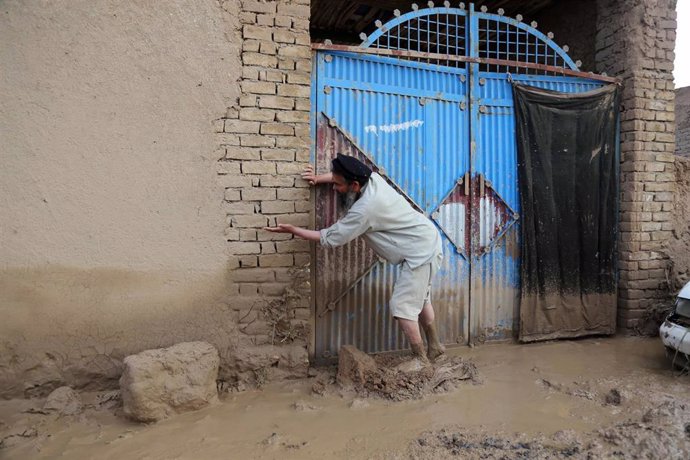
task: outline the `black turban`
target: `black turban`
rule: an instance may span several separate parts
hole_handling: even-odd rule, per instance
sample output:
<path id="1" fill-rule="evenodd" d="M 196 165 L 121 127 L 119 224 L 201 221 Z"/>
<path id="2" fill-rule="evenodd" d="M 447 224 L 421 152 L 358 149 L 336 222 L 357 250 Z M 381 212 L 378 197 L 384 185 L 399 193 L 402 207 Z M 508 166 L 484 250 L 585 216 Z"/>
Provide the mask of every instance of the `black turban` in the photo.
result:
<path id="1" fill-rule="evenodd" d="M 370 168 L 356 158 L 338 153 L 335 159 L 332 160 L 332 172 L 343 176 L 347 181 L 356 181 L 363 185 L 367 183 L 372 171 Z"/>

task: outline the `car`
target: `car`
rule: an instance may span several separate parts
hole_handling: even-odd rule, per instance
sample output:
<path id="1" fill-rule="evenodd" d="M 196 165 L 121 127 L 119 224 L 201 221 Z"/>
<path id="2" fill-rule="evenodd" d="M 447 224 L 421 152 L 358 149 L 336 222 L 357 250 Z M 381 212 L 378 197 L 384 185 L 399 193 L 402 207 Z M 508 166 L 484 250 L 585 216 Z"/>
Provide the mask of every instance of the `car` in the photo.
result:
<path id="1" fill-rule="evenodd" d="M 663 343 L 665 345 L 667 354 L 672 361 L 672 365 L 677 368 L 687 371 L 690 369 L 690 282 L 688 282 L 679 293 L 673 308 L 660 327 L 659 333 Z"/>

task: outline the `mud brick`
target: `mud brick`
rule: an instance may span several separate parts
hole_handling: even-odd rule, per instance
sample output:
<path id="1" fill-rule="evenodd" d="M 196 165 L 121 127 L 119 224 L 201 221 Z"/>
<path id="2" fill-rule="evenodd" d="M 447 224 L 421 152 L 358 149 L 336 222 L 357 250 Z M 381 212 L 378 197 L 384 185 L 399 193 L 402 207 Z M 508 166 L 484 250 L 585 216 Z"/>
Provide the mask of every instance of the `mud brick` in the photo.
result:
<path id="1" fill-rule="evenodd" d="M 242 189 L 241 194 L 242 200 L 255 201 L 272 200 L 276 200 L 276 189 L 272 188 L 258 187 L 252 187 L 254 188 Z"/>
<path id="2" fill-rule="evenodd" d="M 249 52 L 242 52 L 242 60 L 244 65 L 266 67 L 273 68 L 277 68 L 278 60 L 276 56 L 273 56 L 259 53 Z"/>
<path id="3" fill-rule="evenodd" d="M 243 25 L 242 32 L 243 37 L 246 41 L 248 39 L 252 39 L 268 41 L 272 41 L 272 32 L 270 28 L 263 27 L 251 25 Z"/>
<path id="4" fill-rule="evenodd" d="M 255 210 L 255 206 L 254 203 L 246 202 L 233 202 L 224 204 L 223 209 L 226 213 L 231 215 L 254 214 Z"/>
<path id="5" fill-rule="evenodd" d="M 263 108 L 286 109 L 293 109 L 294 105 L 294 99 L 290 98 L 278 96 L 260 96 L 258 99 L 258 103 L 259 107 Z"/>
<path id="6" fill-rule="evenodd" d="M 276 13 L 277 2 L 271 0 L 267 1 L 253 0 L 242 0 L 242 4 L 241 6 L 243 11 L 253 12 L 258 13 Z"/>
<path id="7" fill-rule="evenodd" d="M 257 231 L 256 229 L 248 228 L 241 228 L 240 231 L 240 240 L 243 241 L 256 241 L 257 239 Z M 232 223 L 232 217 L 229 222 Z"/>
<path id="8" fill-rule="evenodd" d="M 276 252 L 276 247 L 274 242 L 264 242 L 262 243 L 261 244 L 261 254 L 275 254 Z"/>
<path id="9" fill-rule="evenodd" d="M 292 44 L 295 42 L 295 38 L 296 34 L 290 31 L 282 29 L 275 29 L 273 33 L 273 40 L 278 43 L 283 43 Z"/>
<path id="10" fill-rule="evenodd" d="M 243 174 L 276 174 L 276 163 L 269 161 L 246 161 L 242 163 L 241 169 Z"/>
<path id="11" fill-rule="evenodd" d="M 290 58 L 294 58 L 311 59 L 311 50 L 309 46 L 295 45 L 288 45 L 286 46 L 282 46 L 278 51 L 278 56 Z"/>
<path id="12" fill-rule="evenodd" d="M 276 142 L 275 138 L 270 136 L 258 135 L 252 135 L 246 134 L 240 136 L 240 142 L 241 146 L 252 147 L 271 147 L 275 146 Z"/>
<path id="13" fill-rule="evenodd" d="M 311 221 L 309 213 L 294 213 L 292 214 L 288 214 L 278 215 L 274 216 L 277 224 L 290 224 L 303 227 L 310 225 Z"/>
<path id="14" fill-rule="evenodd" d="M 310 245 L 309 241 L 304 240 L 300 239 L 294 239 L 289 241 L 279 242 L 276 243 L 276 248 L 277 252 L 281 253 L 285 253 L 292 252 L 290 253 L 301 252 L 306 252 L 310 251 Z"/>
<path id="15" fill-rule="evenodd" d="M 242 91 L 246 93 L 263 94 L 267 94 L 271 95 L 276 93 L 276 84 L 271 82 L 257 82 L 245 81 L 241 83 L 241 87 Z"/>
<path id="16" fill-rule="evenodd" d="M 261 42 L 260 45 L 260 53 L 268 55 L 276 55 L 277 53 L 277 47 L 274 43 L 270 42 Z M 275 92 L 271 93 L 268 94 L 274 94 Z"/>
<path id="17" fill-rule="evenodd" d="M 280 3 L 277 9 L 278 15 L 283 16 L 292 16 L 300 18 L 310 18 L 310 9 L 309 5 L 305 4 L 306 5 L 292 4 Z"/>
<path id="18" fill-rule="evenodd" d="M 308 123 L 310 118 L 309 112 L 287 111 L 276 111 L 276 117 L 277 121 L 281 122 L 294 123 Z"/>
<path id="19" fill-rule="evenodd" d="M 286 267 L 294 265 L 294 258 L 292 254 L 274 254 L 272 255 L 263 255 L 259 256 L 259 265 L 262 267 Z"/>
<path id="20" fill-rule="evenodd" d="M 229 227 L 227 228 L 226 228 L 224 232 L 226 240 L 231 241 L 236 241 L 240 239 L 240 234 L 239 229 Z"/>
<path id="21" fill-rule="evenodd" d="M 245 147 L 228 147 L 226 150 L 226 159 L 245 160 L 261 160 L 261 151 L 259 148 Z"/>
<path id="22" fill-rule="evenodd" d="M 256 17 L 256 24 L 260 26 L 267 26 L 271 27 L 274 25 L 275 19 L 274 15 L 270 14 L 258 14 Z"/>
<path id="23" fill-rule="evenodd" d="M 248 268 L 257 267 L 258 265 L 258 257 L 253 255 L 248 255 L 250 256 L 243 256 L 239 258 L 240 267 L 243 268 Z"/>
<path id="24" fill-rule="evenodd" d="M 285 84 L 279 84 L 277 91 L 278 95 L 283 96 L 303 98 L 309 98 L 311 94 L 311 88 L 305 85 Z"/>
<path id="25" fill-rule="evenodd" d="M 239 285 L 239 291 L 241 296 L 253 296 L 257 295 L 258 291 L 258 285 L 253 283 L 243 283 Z M 243 270 L 239 270 L 237 271 L 241 271 Z"/>
<path id="26" fill-rule="evenodd" d="M 245 24 L 255 24 L 256 22 L 256 16 L 254 13 L 248 12 L 241 12 L 239 16 L 240 23 Z"/>
<path id="27" fill-rule="evenodd" d="M 294 235 L 287 233 L 276 233 L 270 232 L 263 230 L 257 230 L 257 237 L 258 241 L 279 241 L 292 239 Z"/>
<path id="28" fill-rule="evenodd" d="M 279 200 L 277 201 L 263 201 L 261 204 L 261 212 L 264 214 L 278 214 L 293 213 L 295 209 L 294 202 L 290 201 L 285 201 Z"/>
<path id="29" fill-rule="evenodd" d="M 260 215 L 236 215 L 238 216 L 233 216 L 231 221 L 233 227 L 241 228 L 252 227 L 265 227 L 268 223 L 268 218 L 264 216 Z M 255 252 L 251 252 L 239 253 L 236 254 L 241 254 L 258 253 L 259 251 Z"/>
<path id="30" fill-rule="evenodd" d="M 295 157 L 295 151 L 292 149 L 263 149 L 262 152 L 262 159 L 269 161 L 271 160 L 276 161 L 294 161 Z"/>
<path id="31" fill-rule="evenodd" d="M 277 198 L 281 200 L 291 200 L 296 201 L 305 200 L 309 200 L 310 196 L 310 189 L 299 188 L 295 188 L 289 189 L 288 187 L 284 189 L 277 189 Z"/>
<path id="32" fill-rule="evenodd" d="M 262 123 L 260 130 L 261 134 L 270 135 L 274 135 L 293 136 L 295 130 L 293 126 L 287 124 L 281 123 Z"/>
<path id="33" fill-rule="evenodd" d="M 276 147 L 281 148 L 296 148 L 294 149 L 303 148 L 307 148 L 311 139 L 302 137 L 291 137 L 287 136 L 285 137 L 280 137 L 276 139 Z"/>
<path id="34" fill-rule="evenodd" d="M 255 121 L 231 120 L 227 120 L 225 124 L 225 132 L 229 133 L 233 133 L 244 134 L 242 133 L 258 134 L 260 127 L 260 123 Z"/>
<path id="35" fill-rule="evenodd" d="M 259 292 L 264 295 L 271 296 L 281 296 L 285 291 L 287 287 L 284 283 L 264 283 L 259 286 Z"/>
<path id="36" fill-rule="evenodd" d="M 239 201 L 241 198 L 241 194 L 239 190 L 226 189 L 224 193 L 224 200 L 229 201 Z"/>
<path id="37" fill-rule="evenodd" d="M 255 242 L 233 242 L 228 244 L 227 248 L 229 253 L 235 255 L 258 254 L 260 253 L 260 244 Z"/>

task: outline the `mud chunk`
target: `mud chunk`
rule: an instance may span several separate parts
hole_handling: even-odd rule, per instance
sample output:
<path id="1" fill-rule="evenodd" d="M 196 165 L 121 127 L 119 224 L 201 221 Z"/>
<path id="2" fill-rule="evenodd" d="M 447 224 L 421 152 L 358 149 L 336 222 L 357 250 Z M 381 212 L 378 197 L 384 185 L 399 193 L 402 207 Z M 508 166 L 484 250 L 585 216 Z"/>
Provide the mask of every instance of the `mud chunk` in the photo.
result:
<path id="1" fill-rule="evenodd" d="M 124 413 L 132 419 L 144 422 L 152 422 L 166 418 L 174 414 L 199 409 L 218 400 L 216 381 L 218 375 L 219 357 L 217 350 L 210 344 L 203 342 L 179 343 L 169 348 L 148 350 L 138 354 L 129 356 L 124 359 L 124 371 L 120 379 L 120 383 Z"/>
<path id="2" fill-rule="evenodd" d="M 306 412 L 317 411 L 321 409 L 320 407 L 312 404 L 308 402 L 302 400 L 298 400 L 300 401 L 297 401 L 292 404 L 292 408 L 297 411 L 304 412 Z"/>
<path id="3" fill-rule="evenodd" d="M 605 398 L 606 404 L 611 405 L 619 406 L 622 402 L 622 396 L 619 390 L 614 388 L 615 389 L 611 389 L 609 393 L 607 393 Z"/>
<path id="4" fill-rule="evenodd" d="M 337 378 L 337 382 L 341 384 L 349 384 L 351 383 L 361 385 L 365 383 L 367 375 L 375 373 L 377 369 L 376 361 L 370 356 L 351 345 L 345 345 L 339 349 L 339 358 Z"/>
<path id="5" fill-rule="evenodd" d="M 361 409 L 369 407 L 369 403 L 365 400 L 364 399 L 356 398 L 348 406 L 352 409 Z"/>
<path id="6" fill-rule="evenodd" d="M 63 386 L 56 389 L 49 395 L 42 409 L 47 412 L 54 412 L 63 415 L 75 415 L 81 413 L 83 406 L 80 396 L 71 388 L 67 386 Z"/>

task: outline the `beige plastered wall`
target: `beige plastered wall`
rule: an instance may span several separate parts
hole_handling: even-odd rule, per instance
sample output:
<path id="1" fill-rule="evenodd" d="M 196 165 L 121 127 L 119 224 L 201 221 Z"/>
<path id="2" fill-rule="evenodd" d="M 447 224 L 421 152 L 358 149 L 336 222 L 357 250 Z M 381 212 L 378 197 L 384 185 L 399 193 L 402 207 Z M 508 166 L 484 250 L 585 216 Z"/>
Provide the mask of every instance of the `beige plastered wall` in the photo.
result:
<path id="1" fill-rule="evenodd" d="M 130 353 L 187 340 L 208 340 L 222 350 L 232 346 L 236 318 L 225 302 L 232 291 L 224 231 L 226 224 L 222 204 L 224 189 L 217 181 L 217 144 L 212 123 L 237 99 L 239 71 L 237 1 L 171 0 L 165 2 L 72 0 L 68 1 L 8 0 L 0 2 L 0 287 L 0 397 L 40 394 L 64 382 L 80 387 L 111 385 L 119 377 L 121 359 Z"/>

